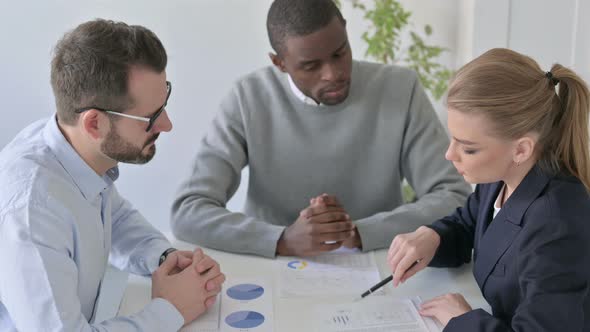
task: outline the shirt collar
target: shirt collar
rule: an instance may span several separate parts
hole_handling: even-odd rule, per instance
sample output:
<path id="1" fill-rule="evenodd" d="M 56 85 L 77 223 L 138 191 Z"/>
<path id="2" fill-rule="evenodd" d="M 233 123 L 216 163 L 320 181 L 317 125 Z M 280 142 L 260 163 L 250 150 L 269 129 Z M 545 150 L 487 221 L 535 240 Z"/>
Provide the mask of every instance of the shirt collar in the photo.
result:
<path id="1" fill-rule="evenodd" d="M 57 123 L 57 116 L 54 114 L 49 120 L 44 128 L 44 139 L 49 147 L 65 170 L 70 176 L 85 198 L 90 201 L 94 200 L 99 194 L 112 184 L 118 178 L 119 174 L 118 168 L 114 167 L 108 170 L 104 176 L 99 176 L 79 155 L 66 139 L 60 130 Z"/>
<path id="2" fill-rule="evenodd" d="M 308 105 L 317 106 L 322 106 L 322 103 L 318 104 L 314 99 L 307 96 L 297 87 L 289 74 L 287 74 L 288 79 L 290 87 L 295 96 L 303 102 Z"/>

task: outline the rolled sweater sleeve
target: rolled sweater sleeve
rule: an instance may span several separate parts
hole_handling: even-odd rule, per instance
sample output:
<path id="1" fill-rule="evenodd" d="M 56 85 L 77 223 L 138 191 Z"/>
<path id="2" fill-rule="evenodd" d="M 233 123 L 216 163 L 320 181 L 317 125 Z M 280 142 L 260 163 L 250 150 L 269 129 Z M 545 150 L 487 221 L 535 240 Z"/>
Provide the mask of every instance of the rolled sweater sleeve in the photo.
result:
<path id="1" fill-rule="evenodd" d="M 240 184 L 242 170 L 248 162 L 248 148 L 244 130 L 243 115 L 237 94 L 234 89 L 224 100 L 210 130 L 202 140 L 189 176 L 181 185 L 172 207 L 171 225 L 175 236 L 182 240 L 216 249 L 274 257 L 276 252 L 276 244 L 285 227 L 276 225 L 242 213 L 228 211 L 226 207 L 228 200 L 233 196 Z"/>

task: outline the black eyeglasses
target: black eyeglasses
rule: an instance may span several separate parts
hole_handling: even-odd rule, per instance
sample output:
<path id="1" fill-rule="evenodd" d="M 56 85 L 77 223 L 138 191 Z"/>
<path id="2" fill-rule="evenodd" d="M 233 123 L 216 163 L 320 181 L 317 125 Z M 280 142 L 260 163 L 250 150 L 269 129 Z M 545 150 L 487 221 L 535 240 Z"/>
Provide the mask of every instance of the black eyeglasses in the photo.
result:
<path id="1" fill-rule="evenodd" d="M 79 109 L 74 112 L 81 113 L 92 109 L 110 114 L 116 115 L 145 122 L 149 123 L 147 129 L 146 127 L 146 132 L 149 132 L 158 118 L 165 109 L 166 106 L 171 93 L 172 87 L 171 82 L 167 81 L 166 83 L 167 87 L 167 95 L 165 103 L 160 107 L 160 109 L 150 117 L 144 117 L 136 116 L 114 111 L 92 106 L 93 107 L 86 107 Z"/>

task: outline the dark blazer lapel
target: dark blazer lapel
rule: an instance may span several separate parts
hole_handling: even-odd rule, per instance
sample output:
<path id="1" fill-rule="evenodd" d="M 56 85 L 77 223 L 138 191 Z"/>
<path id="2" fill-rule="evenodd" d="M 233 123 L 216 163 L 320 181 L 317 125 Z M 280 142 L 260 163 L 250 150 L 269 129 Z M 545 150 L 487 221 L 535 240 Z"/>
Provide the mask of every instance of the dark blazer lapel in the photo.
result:
<path id="1" fill-rule="evenodd" d="M 479 254 L 474 266 L 474 274 L 477 281 L 481 288 L 483 288 L 488 277 L 496 264 L 501 257 L 510 246 L 514 239 L 521 229 L 523 217 L 529 207 L 543 190 L 549 181 L 549 177 L 545 175 L 535 166 L 530 171 L 506 202 L 496 217 L 491 223 L 485 232 L 477 233 L 481 237 L 477 247 Z M 486 199 L 487 206 L 480 206 L 487 210 L 493 205 L 496 197 L 490 199 Z M 497 193 L 497 189 L 492 186 L 489 190 Z"/>
<path id="2" fill-rule="evenodd" d="M 474 264 L 473 270 L 476 281 L 481 289 L 483 286 L 483 282 L 485 278 L 485 275 L 479 276 L 478 273 L 481 273 L 482 269 L 481 259 L 485 259 L 486 252 L 481 256 L 479 252 L 482 247 L 480 243 L 481 242 L 488 227 L 493 217 L 493 205 L 500 191 L 504 184 L 503 182 L 497 182 L 487 185 L 482 185 L 481 192 L 482 198 L 479 205 L 479 212 L 477 218 L 475 233 L 473 258 Z"/>
<path id="3" fill-rule="evenodd" d="M 478 240 L 483 236 L 493 218 L 494 204 L 497 197 L 504 184 L 503 182 L 498 182 L 491 184 L 487 187 L 479 206 L 482 213 L 479 214 L 477 219 L 477 228 L 476 232 Z"/>
<path id="4" fill-rule="evenodd" d="M 481 185 L 480 192 L 481 199 L 479 205 L 474 237 L 474 247 L 473 258 L 474 264 L 478 262 L 479 244 L 493 217 L 493 205 L 498 194 L 503 185 L 503 182 L 494 183 Z"/>

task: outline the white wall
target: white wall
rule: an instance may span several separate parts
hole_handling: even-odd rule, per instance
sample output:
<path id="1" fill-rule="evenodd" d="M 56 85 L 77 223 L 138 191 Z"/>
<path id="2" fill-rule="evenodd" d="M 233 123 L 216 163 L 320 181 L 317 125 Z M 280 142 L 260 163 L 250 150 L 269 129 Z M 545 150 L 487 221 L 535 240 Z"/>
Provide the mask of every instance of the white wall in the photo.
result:
<path id="1" fill-rule="evenodd" d="M 474 17 L 473 50 L 472 55 L 476 56 L 493 47 L 507 47 L 531 56 L 537 61 L 543 69 L 549 70 L 552 64 L 557 62 L 574 69 L 588 82 L 590 82 L 590 23 L 587 19 L 590 15 L 590 1 L 584 0 L 487 0 L 481 1 L 469 0 L 474 3 L 473 9 Z"/>
<path id="2" fill-rule="evenodd" d="M 52 48 L 63 33 L 84 21 L 98 17 L 124 21 L 131 24 L 140 24 L 152 29 L 162 40 L 169 54 L 168 75 L 173 84 L 173 92 L 167 109 L 174 126 L 173 132 L 159 136 L 157 156 L 149 164 L 142 166 L 121 165 L 121 178 L 117 183 L 120 190 L 151 222 L 164 231 L 168 230 L 169 209 L 178 184 L 186 176 L 199 140 L 207 129 L 221 98 L 238 77 L 269 63 L 267 54 L 270 49 L 266 36 L 265 19 L 271 0 L 176 0 L 164 1 L 128 0 L 124 1 L 108 0 L 76 1 L 72 0 L 38 1 L 25 0 L 17 1 L 0 0 L 0 46 L 0 96 L 3 119 L 0 123 L 0 147 L 4 146 L 22 128 L 31 122 L 54 113 L 54 103 L 49 81 L 49 66 Z M 457 0 L 403 0 L 406 8 L 415 11 L 412 18 L 420 30 L 425 23 L 433 24 L 435 33 L 431 41 L 454 50 L 457 43 Z M 348 0 L 343 0 L 343 12 L 348 20 L 348 28 L 354 55 L 357 59 L 364 56 L 365 46 L 360 37 L 366 26 L 359 11 L 353 10 Z M 229 205 L 236 210 L 242 207 L 245 194 L 243 185 Z M 447 54 L 442 61 L 446 64 L 454 67 L 455 54 Z"/>
<path id="3" fill-rule="evenodd" d="M 49 65 L 52 47 L 64 32 L 84 21 L 98 17 L 124 21 L 128 23 L 144 25 L 154 31 L 164 43 L 169 55 L 168 78 L 174 84 L 168 111 L 174 126 L 172 133 L 161 135 L 157 145 L 158 151 L 153 161 L 143 166 L 121 165 L 121 178 L 117 183 L 120 191 L 144 213 L 149 220 L 162 230 L 167 230 L 169 210 L 174 193 L 183 175 L 187 173 L 199 139 L 203 135 L 215 113 L 219 101 L 236 78 L 267 63 L 268 45 L 264 23 L 270 0 L 242 1 L 235 0 L 163 1 L 118 1 L 112 0 L 79 2 L 71 0 L 56 1 L 30 1 L 2 3 L 2 19 L 0 23 L 0 41 L 4 48 L 0 55 L 0 98 L 5 118 L 0 124 L 0 145 L 5 145 L 22 127 L 38 118 L 54 113 L 54 103 L 49 81 Z"/>
<path id="4" fill-rule="evenodd" d="M 590 15 L 590 1 L 583 1 L 579 0 L 577 8 L 577 26 L 575 44 L 576 42 L 576 48 L 572 65 L 578 70 L 590 85 L 590 21 L 588 18 Z"/>

